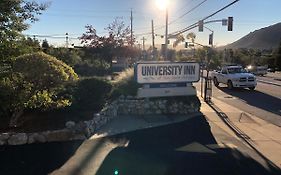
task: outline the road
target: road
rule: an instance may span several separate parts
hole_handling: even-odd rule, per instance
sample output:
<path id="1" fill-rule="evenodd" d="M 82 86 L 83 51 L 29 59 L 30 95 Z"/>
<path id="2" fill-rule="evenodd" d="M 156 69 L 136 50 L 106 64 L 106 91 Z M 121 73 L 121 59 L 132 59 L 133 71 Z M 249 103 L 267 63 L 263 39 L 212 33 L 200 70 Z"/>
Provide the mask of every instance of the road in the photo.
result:
<path id="1" fill-rule="evenodd" d="M 219 88 L 213 86 L 212 97 L 218 99 L 235 107 L 267 121 L 277 126 L 281 127 L 281 86 L 275 85 L 273 84 L 281 84 L 281 81 L 271 77 L 266 76 L 264 77 L 257 77 L 257 80 L 262 79 L 263 81 L 275 83 L 271 84 L 262 82 L 258 82 L 257 86 L 254 92 L 247 89 L 238 89 L 228 90 L 225 85 L 221 84 Z M 200 83 L 195 83 L 197 90 L 200 91 Z"/>
<path id="2" fill-rule="evenodd" d="M 71 171 L 56 172 L 55 174 L 66 174 L 70 175 L 85 174 L 96 174 L 101 175 L 116 174 L 123 175 L 127 174 L 142 175 L 146 174 L 157 175 L 171 175 L 193 174 L 200 175 L 222 175 L 226 174 L 230 175 L 267 174 L 278 174 L 279 170 L 273 167 L 264 168 L 261 164 L 247 155 L 237 149 L 229 147 L 220 147 L 216 146 L 217 143 L 211 131 L 208 123 L 204 116 L 198 116 L 183 122 L 152 128 L 125 133 L 103 138 L 90 140 L 86 141 L 79 149 L 86 153 L 84 157 L 80 157 L 78 161 L 71 165 Z M 70 142 L 72 143 L 47 143 L 39 145 L 35 144 L 13 147 L 0 147 L 0 174 L 48 174 L 59 168 L 75 151 L 80 143 Z M 107 145 L 113 144 L 124 145 L 115 147 L 103 156 L 97 153 L 103 153 Z M 100 161 L 99 166 L 95 166 L 95 162 Z M 236 145 L 240 147 L 238 142 Z"/>

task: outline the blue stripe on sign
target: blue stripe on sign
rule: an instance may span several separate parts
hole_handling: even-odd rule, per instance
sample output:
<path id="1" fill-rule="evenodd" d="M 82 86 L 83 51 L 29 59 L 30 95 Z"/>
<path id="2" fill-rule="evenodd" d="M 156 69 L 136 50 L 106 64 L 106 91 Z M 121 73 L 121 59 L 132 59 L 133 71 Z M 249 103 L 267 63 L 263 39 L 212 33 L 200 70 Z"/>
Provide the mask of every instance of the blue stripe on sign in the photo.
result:
<path id="1" fill-rule="evenodd" d="M 159 83 L 155 84 L 149 84 L 150 88 L 164 88 L 179 87 L 185 87 L 188 85 L 185 83 Z"/>

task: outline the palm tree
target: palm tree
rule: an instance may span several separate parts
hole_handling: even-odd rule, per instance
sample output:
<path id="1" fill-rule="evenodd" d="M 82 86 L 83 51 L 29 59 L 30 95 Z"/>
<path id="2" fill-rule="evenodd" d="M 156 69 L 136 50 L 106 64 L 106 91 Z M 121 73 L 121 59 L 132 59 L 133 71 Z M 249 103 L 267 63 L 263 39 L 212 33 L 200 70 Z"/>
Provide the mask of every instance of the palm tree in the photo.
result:
<path id="1" fill-rule="evenodd" d="M 183 35 L 178 35 L 175 42 L 174 41 L 173 46 L 174 48 L 178 46 L 178 44 L 185 41 L 185 39 Z"/>

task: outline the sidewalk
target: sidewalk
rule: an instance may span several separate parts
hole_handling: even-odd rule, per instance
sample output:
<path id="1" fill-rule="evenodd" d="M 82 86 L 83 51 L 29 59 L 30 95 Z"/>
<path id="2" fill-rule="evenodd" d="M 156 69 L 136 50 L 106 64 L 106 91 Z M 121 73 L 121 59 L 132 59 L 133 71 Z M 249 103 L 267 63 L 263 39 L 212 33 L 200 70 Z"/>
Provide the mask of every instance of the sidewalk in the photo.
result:
<path id="1" fill-rule="evenodd" d="M 145 128 L 153 128 L 159 126 L 167 126 L 172 123 L 182 123 L 191 120 L 196 119 L 196 115 L 202 117 L 203 113 L 209 124 L 207 128 L 210 134 L 215 139 L 213 143 L 204 145 L 194 142 L 188 145 L 182 147 L 193 152 L 211 151 L 210 155 L 219 156 L 219 149 L 222 152 L 227 152 L 227 150 L 234 150 L 231 156 L 236 157 L 238 162 L 231 162 L 234 163 L 232 168 L 237 166 L 241 161 L 238 155 L 234 155 L 236 150 L 237 150 L 245 155 L 244 159 L 248 157 L 250 161 L 252 158 L 269 171 L 272 167 L 276 167 L 268 159 L 263 157 L 244 140 L 245 138 L 255 144 L 259 143 L 257 146 L 261 147 L 261 152 L 276 164 L 280 165 L 280 155 L 277 151 L 281 149 L 278 145 L 278 141 L 280 144 L 280 132 L 278 128 L 273 131 L 271 125 L 262 121 L 257 121 L 243 114 L 242 118 L 236 117 L 241 111 L 232 108 L 214 99 L 215 104 L 225 111 L 228 116 L 224 116 L 233 127 L 234 124 L 238 132 L 234 132 L 221 118 L 216 111 L 209 106 L 209 105 L 202 101 L 201 111 L 202 112 L 187 116 L 168 116 L 156 115 L 144 117 L 136 116 L 120 116 L 104 126 L 94 135 L 83 143 L 76 152 L 63 166 L 51 173 L 52 175 L 75 174 L 96 174 L 100 168 L 99 167 L 103 166 L 110 156 L 115 155 L 117 150 L 124 149 L 135 141 L 136 142 L 138 140 L 125 140 L 120 142 L 109 139 L 107 137 L 122 133 L 131 133 L 128 131 L 134 131 L 139 130 L 144 131 Z M 119 153 L 113 160 L 121 161 Z M 263 126 L 262 134 L 255 130 L 261 127 Z M 143 152 L 138 153 L 133 148 L 133 157 Z M 204 130 L 205 128 L 197 128 L 193 125 L 191 128 L 195 127 L 198 131 Z M 257 164 L 255 164 L 250 168 L 255 170 Z M 122 152 L 123 157 L 126 157 L 128 153 Z M 224 162 L 215 162 L 223 166 Z M 194 137 L 201 137 L 200 133 Z M 144 146 L 142 145 L 135 148 L 140 148 Z M 274 132 L 277 135 L 270 135 Z M 232 167 L 232 164 L 225 164 Z M 176 134 L 171 137 L 176 137 Z M 227 169 L 227 167 L 223 167 L 222 168 Z M 208 164 L 204 164 L 206 167 Z"/>
<path id="2" fill-rule="evenodd" d="M 115 118 L 108 124 L 99 129 L 96 134 L 95 134 L 89 139 L 96 139 L 109 136 L 128 132 L 138 130 L 155 127 L 161 126 L 169 124 L 181 122 L 192 118 L 197 116 L 201 116 L 203 114 L 199 113 L 195 113 L 187 116 L 180 115 L 174 116 L 156 115 L 140 116 L 120 116 L 116 118 Z"/>
<path id="3" fill-rule="evenodd" d="M 253 116 L 227 104 L 215 98 L 212 98 L 212 104 L 209 105 L 202 101 L 201 112 L 204 114 L 211 126 L 211 128 L 215 125 L 222 129 L 222 130 L 230 135 L 234 138 L 238 139 L 244 143 L 250 148 L 255 150 L 265 161 L 270 161 L 280 168 L 281 168 L 281 128 L 265 121 L 257 117 Z M 226 141 L 224 140 L 217 140 L 218 143 Z M 213 133 L 215 138 L 219 134 Z"/>

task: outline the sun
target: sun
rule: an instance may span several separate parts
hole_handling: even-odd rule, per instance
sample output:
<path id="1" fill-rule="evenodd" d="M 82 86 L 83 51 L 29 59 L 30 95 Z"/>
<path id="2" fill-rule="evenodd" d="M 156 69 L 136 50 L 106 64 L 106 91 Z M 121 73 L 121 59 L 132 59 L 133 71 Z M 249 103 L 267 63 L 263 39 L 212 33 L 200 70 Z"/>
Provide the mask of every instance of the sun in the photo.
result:
<path id="1" fill-rule="evenodd" d="M 155 0 L 155 3 L 157 7 L 161 10 L 165 10 L 167 8 L 169 4 L 169 0 Z"/>

